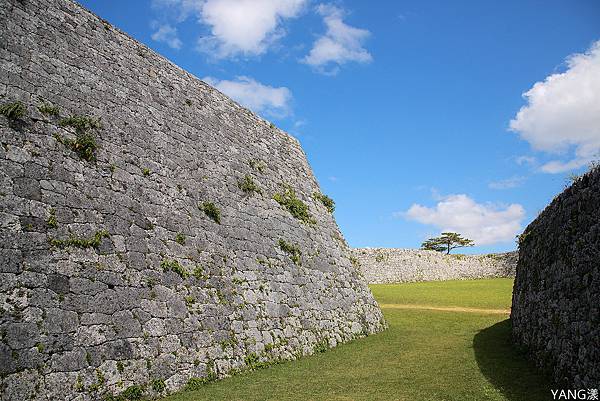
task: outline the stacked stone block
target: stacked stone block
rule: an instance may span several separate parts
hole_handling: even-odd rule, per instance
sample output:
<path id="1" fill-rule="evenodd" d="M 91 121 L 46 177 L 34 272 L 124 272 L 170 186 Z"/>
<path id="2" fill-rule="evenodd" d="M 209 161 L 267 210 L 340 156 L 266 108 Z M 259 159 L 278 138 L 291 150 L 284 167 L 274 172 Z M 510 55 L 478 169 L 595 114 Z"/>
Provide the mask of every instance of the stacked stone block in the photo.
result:
<path id="1" fill-rule="evenodd" d="M 526 351 L 539 367 L 552 375 L 558 384 L 565 388 L 596 389 L 600 387 L 600 168 L 596 168 L 574 181 L 572 185 L 554 199 L 548 207 L 529 225 L 521 236 L 518 264 L 514 287 L 511 318 L 515 343 Z"/>
<path id="2" fill-rule="evenodd" d="M 0 390 L 2 400 L 96 399 L 112 395 L 157 395 L 276 361 L 290 359 L 385 329 L 385 322 L 372 294 L 351 262 L 349 250 L 331 214 L 314 194 L 321 191 L 298 141 L 158 55 L 78 5 L 68 0 L 8 1 L 0 2 L 0 122 Z M 273 196 L 289 191 L 306 206 L 310 221 L 301 221 Z"/>
<path id="3" fill-rule="evenodd" d="M 358 248 L 352 250 L 354 260 L 362 272 L 368 283 L 376 284 L 381 283 L 395 283 L 442 280 L 473 279 L 504 277 L 514 277 L 517 258 L 517 252 L 480 255 L 445 254 L 441 252 L 410 249 L 380 248 Z"/>

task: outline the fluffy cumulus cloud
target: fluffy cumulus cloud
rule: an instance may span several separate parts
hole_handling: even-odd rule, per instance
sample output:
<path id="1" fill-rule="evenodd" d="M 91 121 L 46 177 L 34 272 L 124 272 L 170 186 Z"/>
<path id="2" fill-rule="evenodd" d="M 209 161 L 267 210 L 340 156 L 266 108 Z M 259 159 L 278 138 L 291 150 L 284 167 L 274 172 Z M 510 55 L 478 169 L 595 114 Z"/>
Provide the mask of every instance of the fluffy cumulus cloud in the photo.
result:
<path id="1" fill-rule="evenodd" d="M 447 231 L 460 233 L 464 236 L 474 240 L 476 245 L 486 245 L 514 241 L 516 235 L 521 232 L 521 222 L 525 214 L 523 207 L 518 204 L 512 204 L 504 207 L 493 204 L 479 204 L 467 195 L 461 194 L 456 194 L 443 197 L 434 208 L 430 208 L 414 203 L 407 212 L 401 213 L 403 217 L 423 224 L 435 226 L 442 232 Z"/>
<path id="2" fill-rule="evenodd" d="M 596 41 L 586 53 L 570 55 L 566 60 L 567 68 L 564 72 L 550 75 L 542 82 L 538 82 L 523 95 L 528 104 L 521 108 L 510 124 L 511 130 L 516 132 L 536 150 L 558 155 L 568 155 L 567 159 L 563 156 L 542 165 L 541 170 L 550 173 L 557 173 L 581 167 L 600 156 L 600 41 Z"/>
<path id="3" fill-rule="evenodd" d="M 178 36 L 176 28 L 168 24 L 163 24 L 156 26 L 156 31 L 152 34 L 151 38 L 158 42 L 166 43 L 170 47 L 174 49 L 181 49 L 182 43 Z"/>
<path id="4" fill-rule="evenodd" d="M 198 39 L 198 49 L 216 58 L 234 57 L 240 55 L 246 56 L 259 55 L 263 53 L 279 38 L 285 34 L 282 25 L 284 20 L 298 16 L 308 0 L 153 0 L 152 4 L 154 8 L 163 11 L 166 18 L 171 18 L 177 22 L 181 22 L 192 16 L 196 18 L 200 24 L 209 28 L 210 33 Z"/>
<path id="5" fill-rule="evenodd" d="M 348 25 L 343 21 L 344 14 L 342 10 L 334 6 L 321 4 L 317 8 L 317 12 L 322 16 L 327 29 L 325 34 L 317 39 L 309 53 L 302 61 L 307 64 L 312 66 L 323 72 L 335 74 L 338 70 L 340 65 L 349 62 L 353 62 L 366 63 L 372 61 L 372 56 L 363 46 L 363 44 L 370 34 L 368 30 L 356 28 Z"/>
<path id="6" fill-rule="evenodd" d="M 257 113 L 281 118 L 287 116 L 290 110 L 290 104 L 292 97 L 291 91 L 285 87 L 274 87 L 262 84 L 251 78 L 244 76 L 240 76 L 233 80 L 219 80 L 208 76 L 202 79 L 239 103 Z"/>
<path id="7" fill-rule="evenodd" d="M 307 0 L 208 0 L 202 5 L 201 16 L 202 22 L 211 27 L 211 35 L 199 39 L 198 45 L 200 50 L 207 52 L 218 58 L 240 55 L 258 55 L 264 53 L 270 44 L 271 44 L 284 34 L 281 24 L 284 19 L 296 17 L 301 11 Z"/>

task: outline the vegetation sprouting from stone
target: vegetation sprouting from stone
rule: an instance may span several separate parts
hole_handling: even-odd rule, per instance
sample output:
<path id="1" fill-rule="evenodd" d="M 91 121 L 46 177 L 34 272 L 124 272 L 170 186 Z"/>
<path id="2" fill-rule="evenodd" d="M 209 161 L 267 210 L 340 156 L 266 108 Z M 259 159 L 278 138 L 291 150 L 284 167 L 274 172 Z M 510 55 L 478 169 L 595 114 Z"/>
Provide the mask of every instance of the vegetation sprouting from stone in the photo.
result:
<path id="1" fill-rule="evenodd" d="M 193 377 L 189 379 L 185 388 L 187 390 L 196 390 L 200 388 L 206 384 L 214 381 L 217 379 L 217 375 L 214 370 L 214 363 L 211 361 L 207 363 L 206 370 L 206 376 L 202 377 Z"/>
<path id="2" fill-rule="evenodd" d="M 253 178 L 249 175 L 245 175 L 243 179 L 238 182 L 238 185 L 240 189 L 246 193 L 251 194 L 256 193 L 261 194 L 262 192 L 261 188 L 254 182 Z"/>
<path id="3" fill-rule="evenodd" d="M 154 379 L 152 382 L 152 388 L 155 392 L 160 393 L 161 393 L 166 390 L 166 385 L 164 379 Z"/>
<path id="4" fill-rule="evenodd" d="M 193 276 L 198 280 L 206 280 L 208 277 L 208 275 L 206 275 L 202 266 L 198 265 L 197 264 L 193 272 Z"/>
<path id="5" fill-rule="evenodd" d="M 318 192 L 314 192 L 313 195 L 314 198 L 322 203 L 331 214 L 335 211 L 335 203 L 332 198 L 324 194 L 322 194 Z"/>
<path id="6" fill-rule="evenodd" d="M 164 272 L 172 271 L 179 275 L 182 279 L 188 278 L 189 274 L 181 264 L 176 260 L 167 259 L 163 259 L 160 265 Z"/>
<path id="7" fill-rule="evenodd" d="M 61 119 L 58 124 L 62 127 L 71 127 L 75 129 L 76 135 L 74 139 L 67 138 L 57 133 L 53 135 L 57 141 L 77 153 L 80 158 L 89 162 L 94 161 L 96 157 L 96 151 L 98 147 L 95 136 L 92 132 L 92 130 L 101 128 L 100 120 L 86 116 L 72 116 Z"/>
<path id="8" fill-rule="evenodd" d="M 261 159 L 252 159 L 248 161 L 248 162 L 251 168 L 261 173 L 265 171 L 267 166 L 266 162 Z"/>
<path id="9" fill-rule="evenodd" d="M 273 364 L 272 362 L 266 361 L 261 361 L 259 356 L 255 353 L 251 353 L 247 355 L 246 355 L 244 359 L 244 361 L 248 370 L 255 370 L 264 368 L 269 366 Z"/>
<path id="10" fill-rule="evenodd" d="M 278 245 L 281 250 L 288 254 L 293 263 L 300 267 L 301 264 L 301 252 L 299 248 L 295 245 L 289 243 L 282 239 L 279 239 Z"/>
<path id="11" fill-rule="evenodd" d="M 18 101 L 6 103 L 0 106 L 0 114 L 4 115 L 8 120 L 15 121 L 20 119 L 26 114 L 26 109 L 22 102 Z"/>
<path id="12" fill-rule="evenodd" d="M 109 395 L 105 396 L 104 401 L 135 401 L 142 400 L 144 396 L 144 390 L 141 386 L 137 385 L 133 385 L 126 388 L 123 392 L 118 395 Z"/>
<path id="13" fill-rule="evenodd" d="M 83 392 L 85 387 L 84 386 L 83 379 L 81 375 L 82 374 L 78 374 L 75 385 L 75 390 L 78 392 Z"/>
<path id="14" fill-rule="evenodd" d="M 196 301 L 195 297 L 191 296 L 186 296 L 184 299 L 187 307 L 190 308 L 193 306 Z"/>
<path id="15" fill-rule="evenodd" d="M 316 344 L 315 343 L 314 349 L 314 353 L 321 353 L 326 352 L 329 348 L 329 344 L 327 339 L 324 339 Z"/>
<path id="16" fill-rule="evenodd" d="M 149 176 L 150 174 L 150 169 L 148 168 L 142 168 L 142 174 L 145 176 Z"/>
<path id="17" fill-rule="evenodd" d="M 40 103 L 37 107 L 40 113 L 41 113 L 48 116 L 58 116 L 60 111 L 59 107 L 46 102 Z"/>
<path id="18" fill-rule="evenodd" d="M 93 237 L 89 238 L 83 238 L 79 237 L 71 236 L 67 239 L 62 239 L 50 238 L 50 244 L 58 248 L 74 247 L 79 248 L 98 248 L 101 243 L 103 238 L 107 238 L 110 236 L 107 230 L 100 230 L 95 233 Z"/>
<path id="19" fill-rule="evenodd" d="M 75 129 L 76 133 L 83 133 L 88 131 L 92 129 L 97 129 L 101 128 L 101 125 L 99 119 L 95 119 L 88 116 L 76 115 L 71 116 L 63 118 L 58 122 L 61 127 L 71 127 Z"/>
<path id="20" fill-rule="evenodd" d="M 46 222 L 48 227 L 52 228 L 56 228 L 58 225 L 55 213 L 56 213 L 55 209 L 51 208 L 49 212 L 49 216 Z"/>
<path id="21" fill-rule="evenodd" d="M 56 133 L 55 132 L 54 136 L 56 140 L 78 154 L 78 156 L 82 159 L 90 162 L 95 160 L 95 153 L 98 147 L 94 136 L 88 133 L 78 134 L 75 139 L 66 138 Z"/>
<path id="22" fill-rule="evenodd" d="M 221 223 L 221 213 L 219 208 L 215 206 L 215 204 L 211 202 L 205 202 L 198 206 L 205 214 L 215 222 L 219 224 Z"/>
<path id="23" fill-rule="evenodd" d="M 177 233 L 175 239 L 176 242 L 181 245 L 185 245 L 186 241 L 186 237 L 185 236 L 183 233 Z"/>
<path id="24" fill-rule="evenodd" d="M 301 200 L 297 197 L 294 190 L 290 186 L 286 186 L 283 193 L 276 193 L 272 198 L 292 214 L 292 216 L 306 224 L 316 224 L 316 221 L 313 219 L 308 210 L 308 206 Z"/>

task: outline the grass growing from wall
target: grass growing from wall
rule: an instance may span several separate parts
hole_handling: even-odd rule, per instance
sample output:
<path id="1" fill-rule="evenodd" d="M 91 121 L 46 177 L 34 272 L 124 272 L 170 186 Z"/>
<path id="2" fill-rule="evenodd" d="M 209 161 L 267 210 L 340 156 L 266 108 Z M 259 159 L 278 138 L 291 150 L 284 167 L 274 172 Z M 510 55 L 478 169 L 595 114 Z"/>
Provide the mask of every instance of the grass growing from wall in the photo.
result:
<path id="1" fill-rule="evenodd" d="M 385 332 L 339 346 L 326 352 L 201 386 L 194 391 L 178 393 L 166 399 L 170 401 L 223 400 L 338 400 L 483 401 L 534 401 L 551 399 L 550 385 L 510 344 L 510 324 L 507 314 L 439 311 L 387 307 L 383 309 L 389 328 Z M 411 304 L 415 308 L 422 304 L 465 308 L 504 309 L 510 305 L 512 280 L 506 279 L 436 282 L 371 286 L 376 297 L 382 304 Z"/>
<path id="2" fill-rule="evenodd" d="M 208 217 L 218 224 L 222 223 L 221 222 L 221 212 L 220 210 L 214 203 L 210 202 L 205 202 L 197 206 L 208 216 Z"/>
<path id="3" fill-rule="evenodd" d="M 71 235 L 66 239 L 49 238 L 49 241 L 52 246 L 63 249 L 68 247 L 83 248 L 81 249 L 92 248 L 98 248 L 101 244 L 103 238 L 109 238 L 110 234 L 105 230 L 100 230 L 95 233 L 92 237 L 78 237 Z"/>
<path id="4" fill-rule="evenodd" d="M 93 134 L 92 130 L 101 128 L 100 120 L 85 116 L 76 115 L 60 119 L 59 124 L 62 127 L 70 127 L 75 129 L 76 133 L 76 137 L 73 139 L 67 138 L 57 133 L 53 134 L 54 138 L 59 142 L 78 154 L 81 159 L 91 162 L 96 159 L 96 153 L 98 146 L 95 135 Z"/>
<path id="5" fill-rule="evenodd" d="M 0 106 L 0 114 L 4 115 L 8 119 L 12 121 L 18 120 L 25 116 L 26 112 L 26 109 L 22 102 L 16 101 L 17 102 L 5 103 Z"/>
<path id="6" fill-rule="evenodd" d="M 313 198 L 319 201 L 325 206 L 329 213 L 333 213 L 335 210 L 335 203 L 332 198 L 324 194 L 322 194 L 318 192 L 314 192 L 313 194 Z"/>
<path id="7" fill-rule="evenodd" d="M 272 198 L 279 203 L 283 207 L 290 212 L 291 215 L 302 222 L 306 224 L 316 224 L 315 219 L 310 215 L 308 207 L 304 202 L 297 197 L 295 191 L 288 185 L 286 185 L 284 191 L 281 193 L 276 193 Z"/>

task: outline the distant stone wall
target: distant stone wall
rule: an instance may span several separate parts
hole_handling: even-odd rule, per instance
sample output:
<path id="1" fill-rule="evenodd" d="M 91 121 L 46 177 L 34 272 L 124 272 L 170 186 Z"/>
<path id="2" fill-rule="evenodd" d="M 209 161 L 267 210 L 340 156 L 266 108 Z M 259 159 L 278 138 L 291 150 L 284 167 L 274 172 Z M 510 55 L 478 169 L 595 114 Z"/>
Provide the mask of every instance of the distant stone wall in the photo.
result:
<path id="1" fill-rule="evenodd" d="M 385 329 L 384 318 L 368 287 L 351 262 L 349 250 L 332 215 L 318 199 L 319 187 L 299 142 L 74 3 L 66 0 L 1 0 L 0 5 L 0 107 L 20 100 L 26 113 L 17 119 L 0 115 L 0 394 L 1 400 L 91 400 L 125 392 L 124 399 L 158 395 L 184 387 L 189 380 L 199 383 L 282 359 L 291 359 Z M 281 204 L 296 196 L 308 208 L 295 216 Z M 90 148 L 89 133 L 96 138 L 95 158 L 83 152 Z M 101 127 L 93 128 L 87 118 L 100 118 Z M 64 120 L 73 114 L 85 117 Z"/>
<path id="2" fill-rule="evenodd" d="M 515 342 L 526 350 L 539 367 L 551 373 L 556 381 L 570 388 L 600 388 L 600 168 L 596 168 L 577 180 L 554 200 L 526 229 L 521 237 L 517 272 L 514 286 L 511 318 Z"/>
<path id="3" fill-rule="evenodd" d="M 369 283 L 392 283 L 439 280 L 470 279 L 497 277 L 514 277 L 517 257 L 517 252 L 482 255 L 469 255 L 453 254 L 447 255 L 440 252 L 410 249 L 378 248 L 357 248 L 352 250 L 352 254 L 358 263 L 365 278 Z"/>

